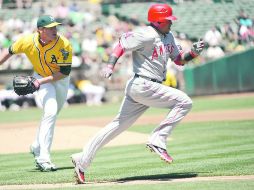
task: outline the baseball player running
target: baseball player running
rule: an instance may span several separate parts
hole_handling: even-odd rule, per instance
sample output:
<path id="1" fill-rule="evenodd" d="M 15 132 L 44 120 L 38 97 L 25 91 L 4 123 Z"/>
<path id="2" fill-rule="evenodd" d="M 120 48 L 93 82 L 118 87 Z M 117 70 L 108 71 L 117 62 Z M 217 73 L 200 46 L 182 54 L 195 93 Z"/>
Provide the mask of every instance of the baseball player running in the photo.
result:
<path id="1" fill-rule="evenodd" d="M 173 88 L 161 84 L 166 75 L 166 65 L 169 59 L 173 60 L 178 65 L 183 65 L 197 56 L 202 51 L 204 44 L 202 40 L 194 43 L 192 49 L 188 52 L 182 52 L 181 48 L 176 41 L 170 30 L 173 21 L 177 19 L 172 13 L 172 8 L 166 4 L 154 4 L 149 8 L 148 15 L 148 19 L 150 25 L 122 35 L 117 45 L 114 49 L 109 59 L 107 66 L 102 73 L 105 78 L 109 78 L 112 75 L 114 67 L 119 57 L 126 51 L 132 51 L 134 76 L 126 83 L 125 95 L 119 112 L 115 119 L 95 135 L 84 148 L 83 152 L 74 154 L 71 156 L 74 166 L 77 183 L 85 183 L 85 172 L 90 165 L 97 152 L 100 148 L 122 132 L 130 127 L 149 107 L 158 107 L 170 110 L 166 118 L 155 128 L 150 137 L 146 146 L 167 163 L 172 163 L 173 159 L 168 153 L 166 149 L 167 138 L 175 127 L 191 109 L 192 105 L 192 100 L 183 92 Z"/>
<path id="2" fill-rule="evenodd" d="M 60 24 L 52 16 L 44 15 L 37 20 L 37 32 L 25 36 L 19 39 L 15 42 L 7 49 L 3 50 L 0 56 L 0 64 L 2 64 L 14 54 L 24 53 L 33 65 L 34 69 L 34 76 L 36 79 L 34 82 L 35 86 L 39 89 L 36 93 L 36 100 L 43 109 L 43 113 L 39 128 L 35 140 L 31 146 L 31 152 L 34 156 L 36 165 L 41 171 L 54 171 L 58 169 L 51 161 L 50 154 L 50 150 L 53 138 L 55 124 L 57 116 L 65 103 L 69 84 L 69 75 L 71 70 L 72 58 L 72 47 L 69 41 L 63 36 L 58 34 L 56 26 Z"/>

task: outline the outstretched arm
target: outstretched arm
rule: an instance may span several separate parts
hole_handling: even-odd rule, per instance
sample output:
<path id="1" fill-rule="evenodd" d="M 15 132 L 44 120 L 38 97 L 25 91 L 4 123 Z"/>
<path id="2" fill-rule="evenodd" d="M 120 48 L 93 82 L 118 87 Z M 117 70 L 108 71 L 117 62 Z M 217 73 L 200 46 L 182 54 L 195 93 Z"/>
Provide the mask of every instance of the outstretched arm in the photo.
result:
<path id="1" fill-rule="evenodd" d="M 13 55 L 8 51 L 10 50 L 7 49 L 3 49 L 3 50 L 0 54 L 0 65 L 1 65 Z"/>
<path id="2" fill-rule="evenodd" d="M 47 83 L 48 83 L 59 80 L 68 76 L 69 75 L 65 75 L 60 72 L 56 72 L 58 73 L 54 73 L 53 75 L 49 76 L 39 79 L 37 79 L 40 85 Z"/>

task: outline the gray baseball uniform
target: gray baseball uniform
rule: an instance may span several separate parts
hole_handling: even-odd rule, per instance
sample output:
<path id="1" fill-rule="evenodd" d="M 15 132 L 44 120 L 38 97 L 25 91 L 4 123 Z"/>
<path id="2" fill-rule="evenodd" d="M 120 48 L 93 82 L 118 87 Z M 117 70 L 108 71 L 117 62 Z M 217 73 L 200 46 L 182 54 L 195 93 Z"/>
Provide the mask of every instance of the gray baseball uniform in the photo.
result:
<path id="1" fill-rule="evenodd" d="M 125 91 L 125 95 L 119 112 L 115 119 L 95 135 L 84 148 L 82 152 L 75 155 L 76 158 L 80 158 L 80 163 L 84 170 L 88 168 L 98 149 L 107 143 L 116 136 L 131 126 L 150 106 L 162 108 L 171 109 L 167 116 L 151 134 L 148 143 L 155 145 L 164 149 L 166 149 L 167 138 L 176 125 L 190 110 L 192 106 L 192 101 L 186 94 L 178 90 L 161 84 L 165 77 L 166 73 L 166 66 L 168 59 L 175 60 L 180 53 L 180 46 L 178 46 L 172 33 L 170 32 L 164 36 L 158 32 L 151 25 L 137 29 L 136 31 L 126 33 L 121 36 L 120 42 L 125 51 L 132 51 L 133 61 L 133 70 L 135 74 L 127 83 Z"/>

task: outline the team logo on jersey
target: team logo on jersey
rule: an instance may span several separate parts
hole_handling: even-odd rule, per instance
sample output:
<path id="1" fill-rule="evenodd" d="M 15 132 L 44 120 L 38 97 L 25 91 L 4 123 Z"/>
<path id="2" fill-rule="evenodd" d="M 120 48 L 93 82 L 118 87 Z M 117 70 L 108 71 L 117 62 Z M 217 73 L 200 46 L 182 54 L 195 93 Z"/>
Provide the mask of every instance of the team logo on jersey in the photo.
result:
<path id="1" fill-rule="evenodd" d="M 57 59 L 55 55 L 52 55 L 51 58 L 51 65 L 53 63 L 57 63 Z"/>
<path id="2" fill-rule="evenodd" d="M 173 50 L 174 50 L 174 46 L 171 44 L 163 44 L 161 45 L 157 46 L 159 47 L 154 47 L 152 54 L 152 60 L 156 58 L 157 60 L 159 56 L 162 56 L 167 53 L 172 54 Z"/>
<path id="3" fill-rule="evenodd" d="M 63 60 L 67 60 L 69 55 L 69 52 L 63 49 L 60 49 L 61 54 L 62 52 Z"/>

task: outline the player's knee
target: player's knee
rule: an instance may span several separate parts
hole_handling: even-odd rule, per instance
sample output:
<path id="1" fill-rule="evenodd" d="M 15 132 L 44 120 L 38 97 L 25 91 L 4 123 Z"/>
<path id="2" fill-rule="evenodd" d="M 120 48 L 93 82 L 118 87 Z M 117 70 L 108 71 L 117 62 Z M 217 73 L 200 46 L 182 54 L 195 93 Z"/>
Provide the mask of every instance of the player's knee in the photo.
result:
<path id="1" fill-rule="evenodd" d="M 44 117 L 50 118 L 58 116 L 57 115 L 57 108 L 55 107 L 51 107 L 51 109 L 45 109 L 44 112 Z"/>
<path id="2" fill-rule="evenodd" d="M 190 97 L 186 96 L 185 100 L 184 101 L 184 107 L 189 110 L 193 109 L 192 108 L 193 102 Z"/>

